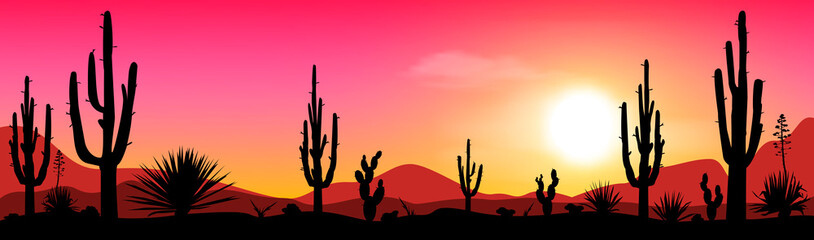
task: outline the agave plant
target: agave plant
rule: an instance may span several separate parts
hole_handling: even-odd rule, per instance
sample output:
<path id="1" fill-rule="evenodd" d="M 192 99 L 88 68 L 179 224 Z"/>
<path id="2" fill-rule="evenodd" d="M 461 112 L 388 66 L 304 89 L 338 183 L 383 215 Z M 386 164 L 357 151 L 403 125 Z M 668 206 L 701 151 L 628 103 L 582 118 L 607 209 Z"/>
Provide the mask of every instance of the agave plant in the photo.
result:
<path id="1" fill-rule="evenodd" d="M 68 188 L 64 187 L 54 187 L 49 190 L 46 195 L 42 203 L 44 206 L 46 212 L 59 213 L 75 212 L 77 210 L 77 206 L 72 206 L 76 203 L 77 199 L 73 199 L 70 192 Z"/>
<path id="2" fill-rule="evenodd" d="M 661 219 L 669 223 L 676 223 L 692 216 L 690 215 L 682 216 L 688 208 L 691 202 L 684 203 L 683 197 L 681 193 L 677 193 L 673 192 L 675 193 L 669 194 L 665 193 L 660 199 L 660 203 L 656 203 L 655 207 L 651 207 Z"/>
<path id="3" fill-rule="evenodd" d="M 601 215 L 609 215 L 611 212 L 619 210 L 614 208 L 620 201 L 619 193 L 615 191 L 615 188 L 606 183 L 603 185 L 601 182 L 592 184 L 592 189 L 586 193 L 585 199 L 592 204 L 590 205 L 586 204 L 582 204 L 592 209 Z"/>
<path id="4" fill-rule="evenodd" d="M 789 217 L 792 211 L 799 211 L 804 214 L 803 210 L 806 208 L 805 203 L 810 199 L 802 193 L 807 191 L 802 186 L 799 180 L 796 179 L 793 173 L 790 175 L 786 171 L 775 174 L 771 174 L 768 178 L 764 179 L 764 190 L 759 194 L 752 193 L 764 203 L 752 204 L 752 210 L 765 216 L 770 214 L 777 213 L 779 218 L 786 219 Z"/>
<path id="5" fill-rule="evenodd" d="M 176 217 L 185 216 L 192 210 L 203 209 L 219 203 L 235 200 L 233 196 L 211 200 L 210 197 L 235 183 L 226 184 L 219 188 L 214 187 L 230 173 L 221 175 L 216 161 L 210 161 L 206 155 L 200 155 L 193 149 L 186 149 L 180 148 L 176 154 L 169 152 L 167 157 L 162 156 L 161 163 L 154 159 L 158 169 L 149 169 L 145 165 L 141 165 L 144 175 L 134 175 L 141 184 L 127 184 L 148 196 L 129 196 L 128 201 L 148 206 L 134 209 L 135 210 L 153 211 L 148 215 L 167 213 L 174 213 Z"/>

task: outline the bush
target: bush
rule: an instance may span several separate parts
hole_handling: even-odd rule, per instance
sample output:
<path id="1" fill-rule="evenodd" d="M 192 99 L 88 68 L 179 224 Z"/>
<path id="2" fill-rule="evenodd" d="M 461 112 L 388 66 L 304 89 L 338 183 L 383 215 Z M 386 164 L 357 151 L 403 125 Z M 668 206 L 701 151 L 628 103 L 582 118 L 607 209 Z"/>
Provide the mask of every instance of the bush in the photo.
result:
<path id="1" fill-rule="evenodd" d="M 805 203 L 810 199 L 801 192 L 807 192 L 802 186 L 799 180 L 796 179 L 793 173 L 790 175 L 786 172 L 781 172 L 777 174 L 772 174 L 764 180 L 764 190 L 759 194 L 752 193 L 764 203 L 753 204 L 752 210 L 758 213 L 763 213 L 764 216 L 778 212 L 778 217 L 785 219 L 789 217 L 792 211 L 798 211 L 802 213 L 806 207 Z"/>
<path id="2" fill-rule="evenodd" d="M 207 155 L 199 155 L 194 149 L 180 150 L 174 155 L 171 151 L 166 158 L 162 156 L 162 162 L 155 161 L 158 169 L 148 169 L 145 165 L 140 166 L 145 175 L 135 175 L 141 185 L 127 184 L 143 193 L 148 197 L 132 196 L 126 201 L 147 205 L 148 207 L 137 208 L 133 210 L 141 210 L 152 211 L 149 215 L 164 213 L 173 213 L 177 216 L 185 216 L 192 210 L 203 209 L 215 204 L 235 200 L 235 197 L 226 197 L 204 202 L 208 198 L 234 184 L 233 182 L 211 191 L 216 185 L 226 177 L 228 173 L 219 176 L 221 169 L 217 169 L 217 162 L 208 160 Z"/>
<path id="3" fill-rule="evenodd" d="M 690 215 L 682 216 L 689 206 L 690 202 L 684 203 L 682 194 L 678 193 L 666 194 L 660 198 L 660 203 L 656 203 L 656 206 L 652 208 L 660 218 L 665 221 L 669 223 L 675 223 L 683 220 L 692 216 Z"/>
<path id="4" fill-rule="evenodd" d="M 73 206 L 77 200 L 72 198 L 69 189 L 65 187 L 54 187 L 49 190 L 46 195 L 42 203 L 44 206 L 46 212 L 54 213 L 59 214 L 63 214 L 77 211 L 77 206 Z"/>

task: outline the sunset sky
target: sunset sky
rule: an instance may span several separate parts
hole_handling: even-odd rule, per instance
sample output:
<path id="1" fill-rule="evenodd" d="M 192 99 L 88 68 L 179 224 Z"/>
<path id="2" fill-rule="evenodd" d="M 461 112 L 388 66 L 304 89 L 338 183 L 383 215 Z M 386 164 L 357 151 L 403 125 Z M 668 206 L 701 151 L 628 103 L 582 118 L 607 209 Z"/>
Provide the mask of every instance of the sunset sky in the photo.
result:
<path id="1" fill-rule="evenodd" d="M 218 160 L 237 186 L 276 197 L 296 197 L 311 191 L 302 176 L 298 150 L 302 121 L 307 118 L 312 64 L 318 65 L 319 96 L 324 98 L 326 115 L 337 112 L 339 119 L 339 157 L 335 182 L 350 182 L 362 156 L 383 151 L 377 175 L 402 164 L 419 164 L 457 180 L 456 156 L 465 154 L 466 138 L 472 139 L 472 160 L 485 166 L 481 192 L 520 195 L 536 190 L 535 176 L 556 168 L 561 179 L 558 193 L 577 195 L 597 181 L 623 182 L 618 106 L 628 101 L 632 127 L 636 121 L 636 87 L 642 80 L 644 58 L 650 61 L 652 96 L 662 115 L 665 146 L 664 166 L 708 158 L 721 160 L 712 74 L 716 68 L 725 68 L 724 41 L 731 40 L 737 45 L 736 17 L 740 10 L 747 11 L 750 87 L 754 78 L 765 79 L 763 143 L 772 139 L 771 132 L 779 113 L 785 113 L 792 128 L 805 117 L 813 117 L 814 35 L 813 3 L 803 1 L 302 1 L 139 1 L 3 1 L 0 5 L 0 107 L 1 123 L 11 123 L 12 112 L 19 111 L 24 76 L 31 76 L 31 94 L 38 101 L 37 124 L 42 127 L 45 102 L 54 105 L 53 143 L 77 161 L 68 115 L 68 76 L 75 70 L 83 83 L 87 78 L 87 56 L 91 50 L 101 51 L 102 12 L 111 10 L 115 48 L 113 55 L 117 109 L 121 109 L 119 85 L 125 82 L 129 63 L 139 63 L 138 85 L 130 146 L 120 167 L 137 167 L 181 146 L 192 147 Z M 94 123 L 99 116 L 86 102 L 81 105 L 92 153 L 101 151 L 101 133 Z M 564 110 L 561 105 L 586 100 L 589 108 Z M 80 99 L 88 96 L 84 83 L 79 89 Z"/>

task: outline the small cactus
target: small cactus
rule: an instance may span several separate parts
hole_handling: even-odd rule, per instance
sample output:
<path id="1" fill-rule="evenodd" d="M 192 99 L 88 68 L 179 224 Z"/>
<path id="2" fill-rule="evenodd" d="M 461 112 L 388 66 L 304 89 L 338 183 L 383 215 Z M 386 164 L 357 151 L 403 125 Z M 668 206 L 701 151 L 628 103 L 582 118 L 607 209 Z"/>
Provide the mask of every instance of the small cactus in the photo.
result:
<path id="1" fill-rule="evenodd" d="M 721 190 L 720 185 L 716 185 L 715 189 L 716 195 L 714 201 L 712 198 L 712 194 L 710 190 L 707 186 L 708 180 L 708 176 L 705 172 L 702 177 L 702 181 L 700 182 L 700 186 L 704 194 L 704 200 L 707 205 L 707 215 L 710 221 L 714 221 L 717 215 L 717 208 L 722 204 L 723 196 Z"/>
<path id="2" fill-rule="evenodd" d="M 360 185 L 359 189 L 360 197 L 364 200 L 363 207 L 364 216 L 367 221 L 373 221 L 376 215 L 376 207 L 383 199 L 385 190 L 383 186 L 383 181 L 379 179 L 377 188 L 372 196 L 370 194 L 370 188 L 369 184 L 373 181 L 374 171 L 377 168 L 378 160 L 381 156 L 381 151 L 378 151 L 375 156 L 372 157 L 369 166 L 366 160 L 366 156 L 363 155 L 361 163 L 362 171 L 357 170 L 355 173 L 356 180 Z M 361 172 L 364 171 L 364 174 Z"/>
<path id="3" fill-rule="evenodd" d="M 553 200 L 556 195 L 555 188 L 558 184 L 559 180 L 555 169 L 552 169 L 551 174 L 552 181 L 548 188 L 548 193 L 547 197 L 543 191 L 545 186 L 543 181 L 543 177 L 542 173 L 538 178 L 535 178 L 535 180 L 538 185 L 538 189 L 536 192 L 537 199 L 542 205 L 542 209 L 545 216 L 551 215 L 552 210 Z"/>

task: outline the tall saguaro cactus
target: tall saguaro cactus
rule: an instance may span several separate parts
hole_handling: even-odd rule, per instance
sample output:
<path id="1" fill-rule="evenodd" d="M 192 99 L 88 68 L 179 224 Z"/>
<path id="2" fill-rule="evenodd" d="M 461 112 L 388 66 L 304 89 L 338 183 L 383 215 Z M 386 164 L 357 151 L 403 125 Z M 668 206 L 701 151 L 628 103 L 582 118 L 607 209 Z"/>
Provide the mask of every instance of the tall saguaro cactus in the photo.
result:
<path id="1" fill-rule="evenodd" d="M 555 189 L 559 182 L 559 178 L 557 177 L 557 173 L 555 169 L 552 169 L 551 174 L 552 181 L 549 185 L 547 191 L 548 197 L 543 191 L 545 187 L 543 180 L 543 176 L 544 175 L 540 174 L 539 178 L 535 178 L 535 182 L 537 183 L 538 187 L 536 194 L 537 200 L 541 203 L 543 212 L 545 216 L 551 215 L 553 207 L 553 200 L 556 195 Z"/>
<path id="2" fill-rule="evenodd" d="M 12 166 L 19 183 L 25 186 L 25 215 L 29 216 L 34 214 L 36 205 L 34 187 L 41 185 L 46 178 L 50 157 L 51 125 L 51 109 L 50 104 L 46 104 L 46 120 L 42 162 L 38 171 L 38 174 L 35 178 L 34 153 L 39 135 L 38 128 L 34 127 L 35 100 L 29 96 L 29 85 L 30 81 L 28 76 L 25 76 L 24 100 L 20 107 L 21 109 L 23 129 L 22 134 L 23 142 L 19 144 L 19 137 L 17 119 L 17 112 L 13 113 L 12 122 L 12 138 L 9 142 L 11 152 Z M 23 164 L 19 158 L 19 149 L 23 154 Z"/>
<path id="3" fill-rule="evenodd" d="M 118 218 L 116 180 L 117 166 L 121 161 L 129 144 L 129 139 L 132 121 L 134 100 L 136 88 L 137 65 L 134 61 L 130 66 L 127 86 L 121 84 L 122 98 L 122 112 L 119 124 L 118 130 L 114 129 L 116 113 L 114 105 L 114 93 L 112 61 L 112 53 L 113 47 L 111 18 L 110 11 L 104 13 L 103 38 L 103 58 L 104 80 L 103 91 L 104 105 L 100 101 L 97 95 L 95 59 L 93 50 L 89 55 L 88 64 L 88 101 L 96 111 L 102 114 L 102 119 L 97 120 L 103 132 L 102 139 L 102 152 L 100 156 L 92 154 L 86 144 L 79 107 L 78 88 L 76 72 L 71 72 L 69 89 L 70 101 L 70 114 L 76 151 L 79 158 L 86 163 L 99 166 L 100 170 L 101 200 L 101 217 L 106 220 L 114 220 Z M 118 134 L 114 143 L 114 132 Z"/>
<path id="4" fill-rule="evenodd" d="M 313 212 L 322 213 L 322 189 L 329 187 L 333 179 L 334 173 L 336 167 L 338 140 L 338 127 L 337 122 L 338 118 L 336 113 L 333 114 L 333 122 L 331 146 L 331 155 L 327 158 L 330 160 L 329 167 L 323 180 L 322 175 L 322 165 L 321 161 L 324 150 L 328 142 L 327 135 L 322 135 L 322 98 L 317 99 L 317 94 L 316 87 L 317 83 L 316 72 L 315 64 L 312 69 L 312 82 L 311 101 L 308 105 L 309 120 L 303 121 L 303 145 L 299 147 L 305 178 L 309 186 L 313 187 L 314 191 L 314 196 Z M 310 123 L 311 132 L 310 136 L 314 145 L 309 149 L 309 131 L 307 131 Z M 312 161 L 313 169 L 309 164 L 309 153 Z"/>
<path id="5" fill-rule="evenodd" d="M 661 137 L 660 128 L 662 124 L 660 120 L 660 113 L 657 109 L 655 112 L 655 125 L 654 133 L 655 143 L 650 141 L 651 125 L 655 102 L 650 100 L 649 73 L 649 63 L 646 59 L 643 64 L 644 68 L 644 89 L 640 83 L 637 90 L 639 105 L 639 118 L 640 126 L 635 128 L 635 135 L 638 151 L 640 153 L 639 172 L 639 178 L 635 176 L 630 160 L 627 125 L 627 112 L 626 103 L 623 102 L 621 109 L 621 128 L 622 150 L 622 157 L 627 179 L 631 186 L 639 189 L 639 193 L 638 214 L 640 218 L 647 219 L 649 213 L 648 202 L 649 187 L 654 185 L 658 176 L 665 142 Z M 655 149 L 653 165 L 649 166 L 650 153 Z"/>
<path id="6" fill-rule="evenodd" d="M 375 156 L 372 157 L 369 166 L 366 160 L 366 156 L 363 155 L 361 162 L 362 171 L 357 170 L 355 173 L 355 178 L 360 185 L 359 190 L 360 197 L 364 200 L 363 207 L 363 212 L 364 216 L 367 221 L 373 221 L 376 214 L 376 207 L 383 199 L 385 192 L 382 179 L 379 180 L 377 188 L 372 196 L 370 194 L 370 188 L 369 184 L 372 182 L 374 175 L 374 170 L 377 168 L 378 160 L 381 156 L 381 151 L 378 151 Z"/>
<path id="7" fill-rule="evenodd" d="M 470 139 L 467 139 L 467 143 L 466 154 L 467 156 L 465 165 L 462 165 L 462 159 L 460 155 L 457 158 L 459 178 L 459 182 L 461 187 L 462 192 L 465 197 L 465 209 L 467 212 L 471 212 L 471 198 L 477 194 L 481 180 L 483 167 L 482 164 L 478 167 L 477 179 L 474 188 L 471 188 L 472 177 L 475 173 L 475 163 L 472 161 L 470 169 Z"/>
<path id="8" fill-rule="evenodd" d="M 728 222 L 744 222 L 746 218 L 746 170 L 755 156 L 763 129 L 763 125 L 761 122 L 763 81 L 757 78 L 754 82 L 751 125 L 749 129 L 749 140 L 748 147 L 746 142 L 747 130 L 748 87 L 747 80 L 746 59 L 748 53 L 747 46 L 747 36 L 745 12 L 741 11 L 737 19 L 739 47 L 739 62 L 738 77 L 736 81 L 732 45 L 731 41 L 727 41 L 725 45 L 729 89 L 731 94 L 731 126 L 727 126 L 726 108 L 723 78 L 721 68 L 716 69 L 714 73 L 715 90 L 718 118 L 718 125 L 723 157 L 729 167 L 726 218 Z"/>

